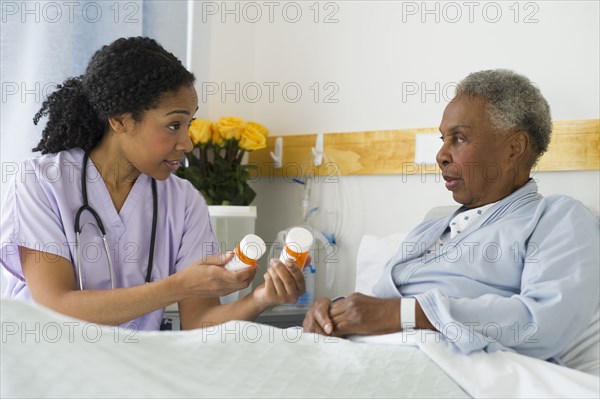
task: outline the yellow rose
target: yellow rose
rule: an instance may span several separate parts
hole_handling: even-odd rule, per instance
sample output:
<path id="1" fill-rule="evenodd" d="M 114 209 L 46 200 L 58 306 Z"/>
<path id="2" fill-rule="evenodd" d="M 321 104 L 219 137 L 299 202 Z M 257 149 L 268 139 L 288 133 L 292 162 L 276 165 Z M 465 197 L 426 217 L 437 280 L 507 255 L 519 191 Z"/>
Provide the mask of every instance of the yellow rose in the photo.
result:
<path id="1" fill-rule="evenodd" d="M 239 145 L 241 149 L 249 151 L 261 149 L 266 147 L 266 138 L 268 135 L 268 130 L 262 125 L 258 123 L 254 122 L 248 122 L 246 127 L 241 134 L 240 142 Z"/>
<path id="2" fill-rule="evenodd" d="M 240 140 L 241 134 L 246 127 L 246 123 L 243 119 L 235 117 L 222 117 L 217 124 L 217 129 L 223 139 L 228 140 L 233 139 Z"/>
<path id="3" fill-rule="evenodd" d="M 212 122 L 208 120 L 195 119 L 192 122 L 188 131 L 188 133 L 194 145 L 203 144 L 207 143 L 212 137 L 211 126 Z"/>
<path id="4" fill-rule="evenodd" d="M 219 131 L 218 124 L 219 123 L 213 123 L 211 127 L 212 139 L 212 143 L 218 146 L 220 146 L 223 144 L 224 140 Z"/>

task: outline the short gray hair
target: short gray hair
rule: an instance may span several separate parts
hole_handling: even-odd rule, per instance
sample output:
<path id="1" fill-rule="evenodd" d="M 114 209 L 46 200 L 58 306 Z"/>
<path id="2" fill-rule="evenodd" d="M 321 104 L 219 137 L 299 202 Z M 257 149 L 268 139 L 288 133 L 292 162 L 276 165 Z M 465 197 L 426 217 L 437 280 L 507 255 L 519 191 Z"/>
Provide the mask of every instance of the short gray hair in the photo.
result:
<path id="1" fill-rule="evenodd" d="M 476 72 L 469 75 L 458 84 L 456 91 L 456 96 L 467 95 L 481 98 L 488 103 L 488 112 L 491 122 L 494 127 L 503 131 L 510 131 L 523 130 L 530 136 L 534 155 L 530 161 L 530 166 L 534 165 L 542 154 L 547 150 L 550 141 L 552 126 L 550 107 L 538 88 L 526 77 L 506 69 L 496 69 Z"/>

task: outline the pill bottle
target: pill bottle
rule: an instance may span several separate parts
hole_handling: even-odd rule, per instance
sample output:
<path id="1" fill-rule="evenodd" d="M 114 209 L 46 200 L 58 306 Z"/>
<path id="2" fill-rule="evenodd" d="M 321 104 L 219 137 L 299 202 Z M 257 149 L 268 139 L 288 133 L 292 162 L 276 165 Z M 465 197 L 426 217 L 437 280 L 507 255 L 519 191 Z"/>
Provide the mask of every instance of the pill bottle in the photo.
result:
<path id="1" fill-rule="evenodd" d="M 304 227 L 293 227 L 286 233 L 285 242 L 280 257 L 281 262 L 285 263 L 287 260 L 297 264 L 302 269 L 304 268 L 309 252 L 314 240 L 312 233 Z"/>
<path id="2" fill-rule="evenodd" d="M 229 270 L 241 270 L 255 265 L 257 261 L 266 251 L 266 244 L 259 236 L 252 234 L 247 234 L 236 247 L 234 251 L 234 256 L 230 262 L 224 267 Z"/>

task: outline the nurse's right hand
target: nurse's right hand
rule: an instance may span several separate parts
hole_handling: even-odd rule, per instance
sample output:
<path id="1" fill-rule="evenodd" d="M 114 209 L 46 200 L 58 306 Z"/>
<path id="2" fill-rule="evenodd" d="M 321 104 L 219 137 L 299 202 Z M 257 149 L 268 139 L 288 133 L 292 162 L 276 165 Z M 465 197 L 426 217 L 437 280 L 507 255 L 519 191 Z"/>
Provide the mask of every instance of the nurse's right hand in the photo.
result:
<path id="1" fill-rule="evenodd" d="M 258 269 L 257 267 L 252 267 L 237 271 L 226 270 L 224 267 L 233 257 L 233 252 L 227 252 L 225 253 L 209 256 L 203 260 L 190 265 L 178 273 L 181 286 L 185 295 L 189 297 L 194 297 L 203 296 L 208 297 L 223 296 L 248 287 L 252 281 Z"/>

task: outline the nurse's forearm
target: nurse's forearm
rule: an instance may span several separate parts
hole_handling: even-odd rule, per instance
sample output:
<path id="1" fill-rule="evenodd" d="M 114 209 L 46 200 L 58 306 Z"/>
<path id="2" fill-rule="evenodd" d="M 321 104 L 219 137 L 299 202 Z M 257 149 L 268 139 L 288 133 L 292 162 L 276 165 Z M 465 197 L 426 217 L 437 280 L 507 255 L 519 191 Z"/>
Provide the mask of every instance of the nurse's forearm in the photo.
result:
<path id="1" fill-rule="evenodd" d="M 181 300 L 183 296 L 178 288 L 174 279 L 168 278 L 162 280 L 128 288 L 121 288 L 110 290 L 85 290 L 69 291 L 59 296 L 50 307 L 69 316 L 96 323 L 110 325 L 117 325 L 122 324 L 167 306 Z"/>
<path id="2" fill-rule="evenodd" d="M 193 318 L 193 320 L 182 320 L 182 325 L 183 329 L 189 329 L 204 328 L 208 326 L 223 323 L 232 320 L 242 320 L 253 321 L 267 308 L 261 305 L 254 299 L 252 294 L 250 294 L 234 302 L 217 306 L 210 307 L 204 310 Z"/>
<path id="3" fill-rule="evenodd" d="M 24 247 L 19 247 L 19 253 L 24 276 L 34 301 L 42 305 L 69 316 L 88 321 L 111 325 L 118 325 L 132 320 L 181 300 L 186 295 L 185 288 L 185 280 L 176 274 L 159 281 L 128 288 L 122 288 L 111 290 L 78 290 L 72 265 L 68 259 L 48 253 L 34 250 Z"/>

